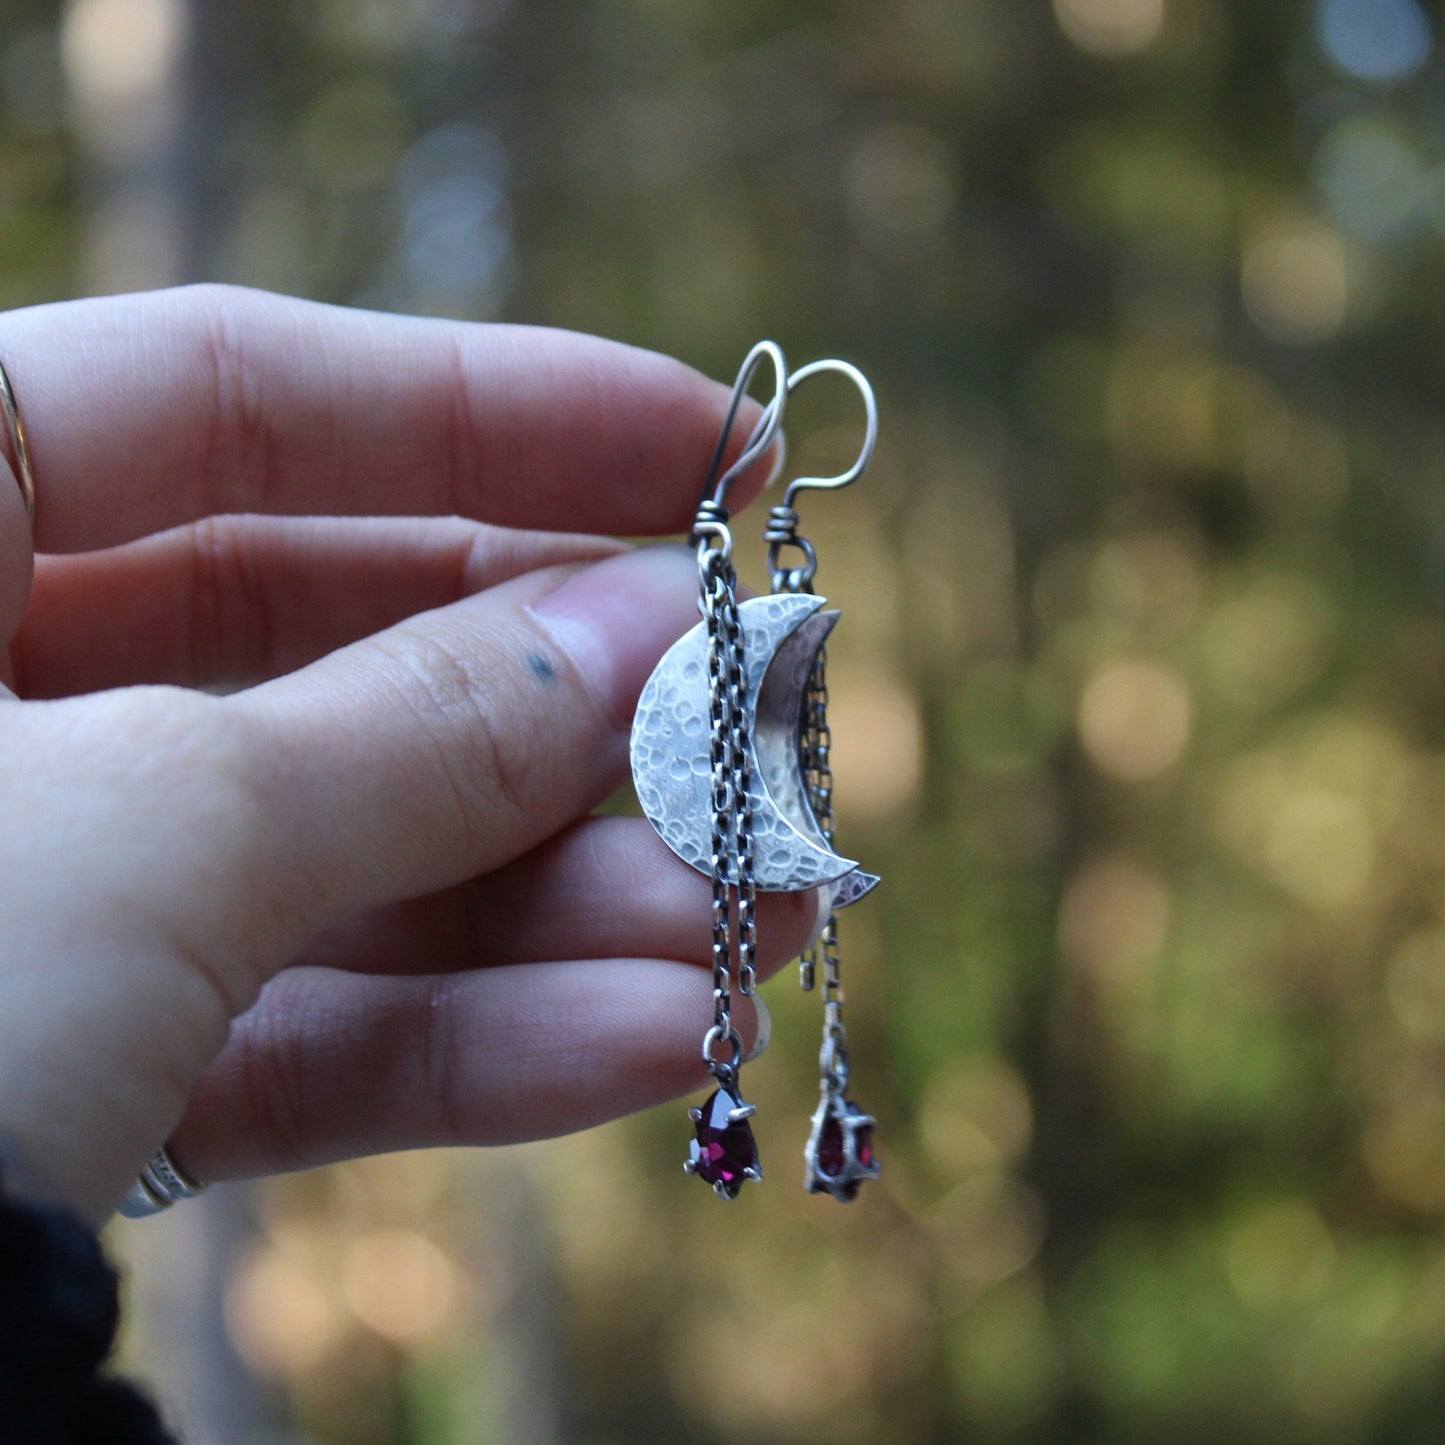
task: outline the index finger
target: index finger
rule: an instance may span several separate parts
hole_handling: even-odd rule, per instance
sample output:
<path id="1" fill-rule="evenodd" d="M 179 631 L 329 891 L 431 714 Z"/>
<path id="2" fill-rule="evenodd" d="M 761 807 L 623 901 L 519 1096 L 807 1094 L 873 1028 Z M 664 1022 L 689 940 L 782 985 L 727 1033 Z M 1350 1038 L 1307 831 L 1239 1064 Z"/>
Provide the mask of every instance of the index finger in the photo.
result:
<path id="1" fill-rule="evenodd" d="M 56 304 L 0 315 L 0 352 L 23 411 L 37 476 L 36 546 L 45 552 L 99 549 L 202 517 L 231 513 L 390 515 L 455 514 L 513 527 L 660 535 L 688 528 L 727 402 L 728 390 L 671 358 L 597 338 L 543 328 L 430 320 L 343 309 L 231 287 L 208 286 Z"/>

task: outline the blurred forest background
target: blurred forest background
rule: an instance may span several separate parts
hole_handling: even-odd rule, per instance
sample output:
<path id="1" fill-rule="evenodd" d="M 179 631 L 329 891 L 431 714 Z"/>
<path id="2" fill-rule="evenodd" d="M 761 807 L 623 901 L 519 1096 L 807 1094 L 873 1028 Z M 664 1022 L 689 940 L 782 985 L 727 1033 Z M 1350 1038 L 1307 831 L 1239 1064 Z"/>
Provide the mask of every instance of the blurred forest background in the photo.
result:
<path id="1" fill-rule="evenodd" d="M 1439 1442 L 1445 1425 L 1445 71 L 1440 24 L 1414 0 L 515 0 L 4 0 L 0 8 L 0 305 L 214 278 L 368 307 L 571 326 L 666 350 L 724 378 L 765 334 L 797 361 L 838 353 L 864 366 L 880 392 L 884 431 L 874 471 L 854 489 L 804 506 L 825 593 L 845 612 L 832 655 L 840 843 L 885 881 L 843 924 L 857 1098 L 878 1117 L 884 1175 L 849 1209 L 799 1190 L 820 1010 L 786 975 L 770 985 L 776 1043 L 749 1078 L 769 1180 L 726 1209 L 680 1172 L 688 1127 L 680 1104 L 575 1139 L 492 1153 L 410 1155 L 216 1192 L 152 1224 L 109 1231 L 133 1281 L 129 1364 L 156 1382 L 197 1445 L 545 1445 L 1035 1442 Z M 857 445 L 852 397 L 822 385 L 789 412 L 797 464 L 829 468 Z"/>

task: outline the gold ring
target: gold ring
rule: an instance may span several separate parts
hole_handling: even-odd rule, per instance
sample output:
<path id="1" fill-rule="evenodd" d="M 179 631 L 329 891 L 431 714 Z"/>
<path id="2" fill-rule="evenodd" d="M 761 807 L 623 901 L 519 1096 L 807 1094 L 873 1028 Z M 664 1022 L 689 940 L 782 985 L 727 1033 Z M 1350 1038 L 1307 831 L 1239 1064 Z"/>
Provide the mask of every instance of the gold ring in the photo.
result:
<path id="1" fill-rule="evenodd" d="M 12 443 L 9 449 L 13 454 L 17 480 L 25 505 L 28 519 L 33 530 L 35 515 L 35 487 L 32 460 L 13 390 L 4 367 L 0 363 L 0 408 L 3 412 Z"/>

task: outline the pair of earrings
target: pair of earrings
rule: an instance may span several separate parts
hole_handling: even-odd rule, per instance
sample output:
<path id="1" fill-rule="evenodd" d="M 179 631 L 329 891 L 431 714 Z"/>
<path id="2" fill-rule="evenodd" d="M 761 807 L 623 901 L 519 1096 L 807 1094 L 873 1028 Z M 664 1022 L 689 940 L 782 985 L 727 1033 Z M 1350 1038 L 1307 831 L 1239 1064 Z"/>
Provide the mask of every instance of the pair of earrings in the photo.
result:
<path id="1" fill-rule="evenodd" d="M 674 853 L 712 880 L 713 1022 L 702 1041 L 702 1058 L 717 1087 L 702 1106 L 689 1111 L 697 1133 L 684 1167 L 728 1200 L 762 1174 L 750 1121 L 756 1110 L 740 1094 L 743 1044 L 731 1018 L 733 980 L 744 997 L 755 992 L 755 893 L 829 888 L 833 907 L 817 944 L 801 960 L 801 987 L 813 990 L 821 963 L 825 1014 L 820 1064 L 820 1097 L 805 1150 L 805 1188 L 850 1202 L 863 1182 L 879 1174 L 871 1137 L 875 1121 L 851 1101 L 836 913 L 868 893 L 880 881 L 834 850 L 825 643 L 839 616 L 813 591 L 817 552 L 798 531 L 797 496 L 804 491 L 844 487 L 860 477 L 871 459 L 877 432 L 876 401 L 865 376 L 847 362 L 824 359 L 789 374 L 781 348 L 765 340 L 751 350 L 737 378 L 694 524 L 703 621 L 665 653 L 641 694 L 630 743 L 634 782 L 642 810 Z M 765 529 L 772 593 L 739 602 L 727 497 L 734 482 L 762 457 L 778 436 L 787 399 L 805 379 L 825 372 L 841 373 L 860 390 L 866 409 L 865 444 L 852 468 L 833 478 L 796 478 L 770 513 Z M 741 403 L 764 360 L 774 371 L 774 393 L 742 452 L 725 472 L 722 464 Z M 802 561 L 783 566 L 783 549 L 797 549 Z"/>

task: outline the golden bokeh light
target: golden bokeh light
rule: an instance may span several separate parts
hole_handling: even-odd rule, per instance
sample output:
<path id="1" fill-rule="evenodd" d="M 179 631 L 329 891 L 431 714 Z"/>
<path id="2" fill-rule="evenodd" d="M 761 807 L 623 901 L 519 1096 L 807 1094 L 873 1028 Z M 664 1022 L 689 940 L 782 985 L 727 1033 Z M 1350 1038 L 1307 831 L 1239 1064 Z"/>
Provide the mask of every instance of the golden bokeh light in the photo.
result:
<path id="1" fill-rule="evenodd" d="M 1093 55 L 1110 58 L 1132 55 L 1145 50 L 1155 42 L 1163 29 L 1165 17 L 1164 0 L 1053 0 L 1054 13 L 1063 32 L 1082 49 Z"/>
<path id="2" fill-rule="evenodd" d="M 1347 317 L 1350 299 L 1348 257 L 1342 237 L 1327 225 L 1303 217 L 1271 222 L 1247 237 L 1241 264 L 1241 283 L 1245 308 L 1257 328 L 1277 341 L 1300 344 L 1322 341 L 1338 332 Z"/>
<path id="3" fill-rule="evenodd" d="M 1393 846 L 1414 863 L 1427 868 L 1445 870 L 1445 829 L 1440 824 L 1445 815 L 1445 756 L 1438 754 L 1422 754 L 1411 761 L 1400 810 L 1390 831 L 1390 840 Z"/>
<path id="4" fill-rule="evenodd" d="M 1123 856 L 1105 856 L 1085 862 L 1066 885 L 1060 910 L 1059 939 L 1064 956 L 1086 974 L 1107 985 L 1127 987 L 1144 977 L 1164 949 L 1171 915 L 1171 893 L 1166 883 L 1154 872 Z"/>
<path id="5" fill-rule="evenodd" d="M 1197 617 L 1203 589 L 1198 540 L 1180 532 L 1145 532 L 1111 540 L 1099 549 L 1090 571 L 1090 591 L 1095 610 L 1103 617 L 1121 625 L 1132 638 L 1169 641 L 1185 633 Z"/>
<path id="6" fill-rule="evenodd" d="M 1276 1201 L 1247 1210 L 1231 1224 L 1224 1243 L 1224 1255 L 1230 1283 L 1241 1302 L 1250 1310 L 1266 1312 L 1317 1298 L 1328 1286 L 1334 1269 L 1337 1252 L 1329 1232 L 1316 1210 L 1303 1200 Z"/>
<path id="7" fill-rule="evenodd" d="M 716 1417 L 711 1389 L 720 1359 L 750 1384 L 729 1406 L 729 1429 L 736 1434 L 806 1444 L 824 1429 L 829 1439 L 860 1445 L 878 1438 L 883 1425 L 870 1398 L 881 1379 L 912 1377 L 921 1363 L 909 1343 L 930 1326 L 926 1291 L 897 1265 L 896 1255 L 892 1251 L 859 1261 L 847 1274 L 783 1256 L 755 1261 L 746 1295 L 732 1293 L 723 1280 L 702 1291 L 661 1340 L 648 1343 L 666 1359 L 669 1386 L 684 1414 L 703 1422 Z M 836 1329 L 836 1320 L 851 1309 L 854 1328 Z"/>
<path id="8" fill-rule="evenodd" d="M 920 1109 L 919 1128 L 926 1148 L 936 1168 L 948 1176 L 1004 1169 L 1017 1165 L 1024 1158 L 1032 1138 L 1033 1120 L 1028 1091 L 1016 1071 L 1001 1059 L 960 1061 L 944 1068 L 929 1083 Z"/>
<path id="9" fill-rule="evenodd" d="M 1421 1080 L 1414 1092 L 1391 1100 L 1375 1117 L 1364 1134 L 1364 1157 L 1373 1179 L 1387 1196 L 1409 1208 L 1431 1213 L 1445 1207 L 1445 1096 Z"/>
<path id="10" fill-rule="evenodd" d="M 1231 588 L 1210 611 L 1200 633 L 1201 656 L 1211 692 L 1232 708 L 1258 710 L 1282 701 L 1312 682 L 1331 659 L 1338 621 L 1326 590 L 1305 577 L 1287 573 L 1263 573 Z"/>
<path id="11" fill-rule="evenodd" d="M 383 1229 L 360 1234 L 349 1242 L 342 1265 L 341 1284 L 345 1301 L 368 1328 L 400 1344 L 414 1345 L 442 1333 L 456 1324 L 461 1314 L 463 1293 L 461 1272 L 453 1260 L 433 1242 L 415 1230 Z"/>
<path id="12" fill-rule="evenodd" d="M 1299 904 L 1328 913 L 1366 903 L 1381 871 L 1383 839 L 1393 834 L 1401 817 L 1408 817 L 1407 791 L 1413 772 L 1410 756 L 1393 730 L 1377 718 L 1328 711 L 1297 722 L 1270 747 L 1234 757 L 1213 792 L 1215 826 L 1226 845 Z"/>
<path id="13" fill-rule="evenodd" d="M 1354 904 L 1370 882 L 1376 859 L 1376 838 L 1368 816 L 1357 799 L 1329 787 L 1304 785 L 1288 791 L 1273 814 L 1265 843 L 1264 860 L 1274 881 L 1304 904 L 1323 909 Z"/>
<path id="14" fill-rule="evenodd" d="M 1123 781 L 1144 781 L 1160 776 L 1178 763 L 1190 738 L 1193 708 L 1187 683 L 1175 669 L 1150 661 L 1114 661 L 1099 668 L 1086 682 L 1079 701 L 1078 728 L 1083 750 L 1101 772 Z"/>
<path id="15" fill-rule="evenodd" d="M 319 1366 L 343 1338 L 346 1325 L 342 1312 L 313 1263 L 276 1243 L 262 1242 L 237 1265 L 225 1297 L 225 1316 L 228 1334 L 240 1355 L 251 1367 L 268 1376 L 298 1376 Z"/>
<path id="16" fill-rule="evenodd" d="M 1031 1186 L 1016 1177 L 1000 1173 L 973 1175 L 954 1188 L 927 1216 L 928 1227 L 940 1238 L 942 1256 L 950 1272 L 968 1289 L 995 1284 L 1026 1268 L 1042 1247 L 1046 1231 L 1046 1219 L 1041 1198 Z"/>
<path id="17" fill-rule="evenodd" d="M 916 796 L 923 777 L 924 745 L 922 722 L 914 694 L 883 659 L 874 658 L 861 665 L 852 658 L 830 668 L 829 722 L 833 738 L 832 756 L 838 807 L 851 819 L 863 823 L 881 822 L 903 810 Z"/>
<path id="18" fill-rule="evenodd" d="M 848 169 L 848 192 L 856 214 L 874 231 L 897 236 L 918 235 L 935 230 L 945 222 L 954 204 L 954 183 L 951 175 L 952 157 L 949 148 L 937 137 L 919 127 L 897 124 L 878 128 L 867 135 L 855 150 Z"/>
<path id="19" fill-rule="evenodd" d="M 1122 459 L 1171 467 L 1213 466 L 1219 463 L 1221 448 L 1220 409 L 1222 374 L 1219 369 L 1175 348 L 1151 343 L 1125 346 L 1109 368 L 1106 380 L 1106 413 L 1109 439 Z"/>
<path id="20" fill-rule="evenodd" d="M 103 105 L 142 101 L 168 85 L 186 37 L 187 22 L 186 7 L 180 0 L 69 0 L 62 30 L 62 56 L 69 85 L 84 104 Z"/>
<path id="21" fill-rule="evenodd" d="M 1399 947 L 1391 961 L 1387 977 L 1387 996 L 1392 1010 L 1402 1029 L 1412 1038 L 1428 1043 L 1445 1043 L 1445 930 L 1433 928 L 1413 933 Z"/>

